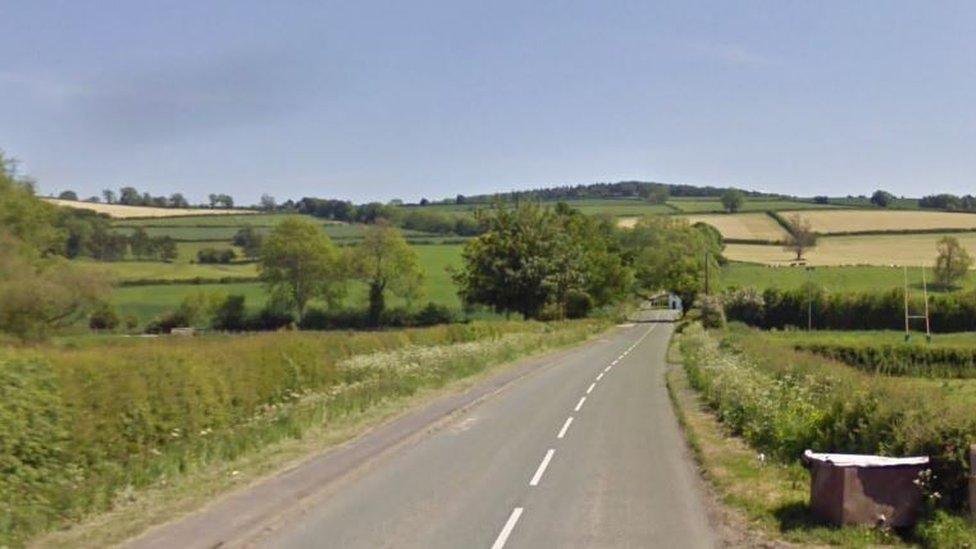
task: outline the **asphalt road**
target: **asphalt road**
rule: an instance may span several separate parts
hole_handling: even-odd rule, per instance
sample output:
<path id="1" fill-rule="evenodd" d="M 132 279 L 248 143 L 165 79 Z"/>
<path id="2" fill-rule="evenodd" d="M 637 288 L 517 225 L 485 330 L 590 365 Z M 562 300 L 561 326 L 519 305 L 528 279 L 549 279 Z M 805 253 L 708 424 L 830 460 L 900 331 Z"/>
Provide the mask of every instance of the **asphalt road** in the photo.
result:
<path id="1" fill-rule="evenodd" d="M 303 475 L 300 469 L 290 473 L 294 487 L 309 483 L 299 495 L 293 495 L 293 508 L 234 527 L 234 518 L 249 509 L 248 498 L 260 508 L 261 495 L 240 494 L 229 501 L 233 510 L 220 517 L 221 504 L 197 516 L 157 530 L 131 545 L 142 547 L 233 545 L 283 548 L 396 548 L 709 547 L 717 544 L 705 513 L 702 494 L 664 385 L 665 354 L 672 324 L 639 322 L 612 330 L 599 341 L 557 354 L 516 373 L 520 376 L 480 396 L 474 403 L 432 429 L 419 429 L 410 442 L 393 445 L 366 465 L 343 467 L 343 475 Z M 211 539 L 221 528 L 248 533 L 240 538 Z M 318 465 L 325 468 L 343 456 L 324 455 Z"/>

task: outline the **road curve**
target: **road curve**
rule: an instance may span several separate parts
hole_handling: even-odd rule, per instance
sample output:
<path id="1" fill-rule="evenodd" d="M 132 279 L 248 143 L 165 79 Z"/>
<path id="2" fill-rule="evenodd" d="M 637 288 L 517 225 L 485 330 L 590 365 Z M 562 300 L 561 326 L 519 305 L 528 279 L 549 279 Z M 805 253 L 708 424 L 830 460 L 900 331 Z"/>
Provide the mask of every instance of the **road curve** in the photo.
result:
<path id="1" fill-rule="evenodd" d="M 664 386 L 665 353 L 672 329 L 671 323 L 639 323 L 615 329 L 600 340 L 534 364 L 532 370 L 425 435 L 390 450 L 363 468 L 319 486 L 307 487 L 292 509 L 243 532 L 241 537 L 216 540 L 225 546 L 373 548 L 378 547 L 458 548 L 613 547 L 711 547 L 717 543 L 706 516 L 699 485 Z M 131 546 L 166 546 L 177 540 L 166 532 L 180 532 L 178 523 L 176 529 L 163 527 Z M 204 530 L 191 546 L 214 546 Z M 207 524 L 206 517 L 195 517 L 200 524 Z"/>

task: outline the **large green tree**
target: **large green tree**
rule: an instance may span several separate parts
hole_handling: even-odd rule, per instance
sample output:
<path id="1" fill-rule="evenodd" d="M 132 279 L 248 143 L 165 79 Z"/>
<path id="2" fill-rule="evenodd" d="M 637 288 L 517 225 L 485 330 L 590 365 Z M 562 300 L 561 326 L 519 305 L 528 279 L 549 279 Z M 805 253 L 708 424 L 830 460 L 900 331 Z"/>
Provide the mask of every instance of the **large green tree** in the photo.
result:
<path id="1" fill-rule="evenodd" d="M 937 282 L 944 287 L 948 288 L 966 275 L 973 264 L 973 259 L 966 249 L 962 246 L 956 237 L 947 236 L 940 239 L 937 243 L 937 253 L 936 264 L 934 269 Z"/>
<path id="2" fill-rule="evenodd" d="M 309 302 L 313 299 L 324 299 L 331 304 L 335 304 L 345 291 L 344 271 L 339 251 L 319 225 L 303 219 L 289 218 L 276 225 L 263 244 L 259 261 L 260 275 L 275 300 L 294 309 L 300 320 L 304 317 Z"/>
<path id="3" fill-rule="evenodd" d="M 691 226 L 685 220 L 667 216 L 650 216 L 643 219 L 630 230 L 623 232 L 622 238 L 629 262 L 634 266 L 637 287 L 642 293 L 653 294 L 659 291 L 671 291 L 681 296 L 685 304 L 691 305 L 697 295 L 705 290 L 706 268 L 712 278 L 718 275 L 718 264 L 721 259 L 722 243 L 715 231 L 708 226 Z"/>
<path id="4" fill-rule="evenodd" d="M 734 213 L 740 210 L 745 200 L 745 196 L 743 192 L 737 189 L 730 188 L 723 192 L 720 199 L 725 210 L 730 213 Z"/>
<path id="5" fill-rule="evenodd" d="M 421 293 L 424 274 L 415 251 L 406 241 L 399 230 L 382 221 L 367 228 L 362 241 L 351 252 L 350 261 L 353 273 L 369 287 L 369 301 L 368 316 L 371 325 L 378 325 L 385 306 L 387 292 L 410 299 L 418 297 Z"/>
<path id="6" fill-rule="evenodd" d="M 558 318 L 584 315 L 591 308 L 619 299 L 629 285 L 629 270 L 624 267 L 620 255 L 613 249 L 612 226 L 585 216 L 563 204 L 553 209 L 530 203 L 521 203 L 512 208 L 498 204 L 491 210 L 479 213 L 479 222 L 486 232 L 467 243 L 462 253 L 464 266 L 453 274 L 465 303 L 487 305 L 499 312 L 517 312 L 528 318 Z"/>

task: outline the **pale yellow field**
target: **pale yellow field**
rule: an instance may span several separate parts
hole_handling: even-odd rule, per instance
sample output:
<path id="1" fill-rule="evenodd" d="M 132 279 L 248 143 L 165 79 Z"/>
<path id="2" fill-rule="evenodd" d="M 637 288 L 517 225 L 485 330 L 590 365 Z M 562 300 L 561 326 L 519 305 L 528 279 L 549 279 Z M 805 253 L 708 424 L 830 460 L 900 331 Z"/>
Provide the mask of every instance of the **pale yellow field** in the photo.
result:
<path id="1" fill-rule="evenodd" d="M 187 216 L 243 214 L 251 214 L 255 212 L 249 210 L 227 209 L 192 209 L 164 208 L 97 203 L 64 200 L 49 198 L 42 199 L 57 206 L 69 207 L 79 209 L 85 209 L 107 214 L 111 217 L 119 219 L 136 218 L 153 218 Z"/>
<path id="2" fill-rule="evenodd" d="M 805 255 L 808 264 L 828 266 L 846 265 L 909 266 L 933 265 L 937 254 L 936 243 L 943 234 L 916 234 L 912 235 L 875 235 L 824 237 L 820 238 L 817 246 Z M 725 256 L 732 260 L 762 263 L 773 265 L 785 265 L 790 263 L 794 256 L 780 246 L 744 244 L 728 244 L 724 252 Z M 976 258 L 976 233 L 960 233 L 950 235 L 957 239 Z"/>
<path id="3" fill-rule="evenodd" d="M 769 240 L 776 241 L 784 239 L 787 235 L 785 231 L 778 223 L 765 213 L 742 213 L 736 214 L 688 215 L 682 217 L 692 223 L 702 222 L 715 227 L 726 239 L 759 240 Z"/>
<path id="4" fill-rule="evenodd" d="M 976 214 L 922 211 L 852 210 L 829 210 L 825 211 L 803 211 L 801 216 L 810 222 L 814 231 L 824 234 L 841 232 L 872 231 L 953 229 L 976 229 Z M 784 214 L 788 219 L 790 214 Z"/>

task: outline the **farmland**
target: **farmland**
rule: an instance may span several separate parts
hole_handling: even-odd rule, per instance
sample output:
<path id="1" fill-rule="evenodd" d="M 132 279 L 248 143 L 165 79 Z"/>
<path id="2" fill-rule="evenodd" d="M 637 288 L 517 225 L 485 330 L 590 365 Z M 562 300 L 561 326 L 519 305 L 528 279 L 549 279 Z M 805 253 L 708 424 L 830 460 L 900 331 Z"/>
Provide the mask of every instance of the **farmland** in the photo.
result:
<path id="1" fill-rule="evenodd" d="M 745 212 L 805 210 L 838 208 L 838 205 L 820 204 L 808 201 L 756 198 L 746 198 L 741 206 L 740 211 Z M 718 198 L 672 198 L 667 203 L 681 213 L 720 213 L 725 212 L 725 208 Z"/>
<path id="2" fill-rule="evenodd" d="M 798 288 L 809 281 L 830 292 L 880 292 L 903 287 L 905 274 L 903 268 L 883 266 L 821 266 L 809 271 L 802 267 L 760 265 L 751 263 L 730 262 L 720 270 L 719 282 L 722 288 L 754 288 L 758 289 L 773 288 L 787 289 Z M 911 289 L 921 289 L 921 270 L 916 268 L 908 269 L 908 278 Z M 959 284 L 960 289 L 976 289 L 976 272 L 970 272 Z M 928 291 L 935 292 L 939 290 L 930 286 Z"/>
<path id="3" fill-rule="evenodd" d="M 874 209 L 872 210 L 838 210 L 805 212 L 801 216 L 810 222 L 813 230 L 822 234 L 828 234 L 866 232 L 898 232 L 952 230 L 976 230 L 976 214 L 928 211 L 883 210 Z"/>
<path id="4" fill-rule="evenodd" d="M 110 204 L 63 200 L 51 198 L 45 198 L 44 200 L 55 205 L 88 210 L 109 215 L 110 217 L 118 219 L 145 218 L 161 218 L 191 216 L 214 216 L 231 215 L 236 216 L 248 214 L 248 210 L 191 208 L 165 208 L 142 206 L 132 206 L 116 204 Z"/>
<path id="5" fill-rule="evenodd" d="M 954 236 L 972 254 L 976 254 L 976 233 L 923 233 L 919 234 L 895 234 L 823 237 L 819 239 L 817 246 L 804 254 L 807 264 L 818 266 L 860 265 L 899 266 L 931 266 L 935 262 L 937 241 L 944 236 Z M 724 254 L 731 260 L 772 265 L 788 265 L 795 257 L 778 246 L 741 243 L 727 244 Z"/>
<path id="6" fill-rule="evenodd" d="M 728 215 L 724 214 L 681 216 L 693 224 L 701 222 L 715 227 L 725 239 L 771 241 L 780 241 L 786 238 L 787 234 L 784 228 L 768 215 L 764 213 L 747 213 L 743 214 Z"/>

